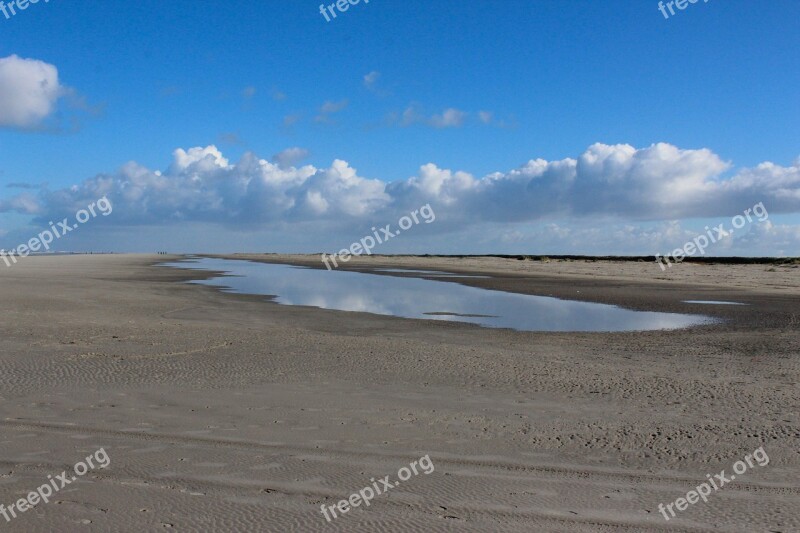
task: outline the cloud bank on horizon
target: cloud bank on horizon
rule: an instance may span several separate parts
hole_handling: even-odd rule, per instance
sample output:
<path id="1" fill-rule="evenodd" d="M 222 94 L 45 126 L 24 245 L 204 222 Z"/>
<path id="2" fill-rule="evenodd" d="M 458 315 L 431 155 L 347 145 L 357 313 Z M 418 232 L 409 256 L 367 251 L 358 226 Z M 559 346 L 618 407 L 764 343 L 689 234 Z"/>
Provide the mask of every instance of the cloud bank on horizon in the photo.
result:
<path id="1" fill-rule="evenodd" d="M 555 161 L 533 159 L 513 170 L 476 177 L 467 172 L 444 169 L 432 163 L 423 165 L 416 176 L 390 183 L 360 175 L 349 162 L 336 159 L 328 168 L 293 164 L 309 155 L 305 149 L 294 147 L 273 156 L 271 162 L 249 152 L 232 164 L 215 145 L 174 150 L 172 163 L 165 170 L 154 170 L 132 161 L 113 174 L 101 174 L 65 189 L 25 191 L 0 202 L 0 211 L 32 215 L 40 225 L 64 216 L 106 195 L 114 204 L 114 215 L 107 223 L 118 227 L 163 226 L 191 223 L 213 224 L 230 228 L 269 229 L 280 227 L 291 233 L 291 224 L 318 223 L 330 228 L 368 227 L 428 203 L 437 211 L 436 233 L 472 230 L 486 224 L 532 223 L 559 220 L 615 220 L 619 222 L 668 222 L 683 219 L 732 216 L 761 201 L 772 215 L 800 212 L 800 158 L 788 167 L 766 162 L 755 167 L 736 170 L 730 177 L 723 177 L 733 166 L 708 149 L 682 149 L 664 142 L 643 148 L 595 143 L 578 156 Z M 768 238 L 777 228 L 767 221 L 761 238 Z M 571 231 L 548 224 L 549 231 Z M 504 240 L 515 239 L 504 232 Z M 780 238 L 788 237 L 784 227 Z"/>

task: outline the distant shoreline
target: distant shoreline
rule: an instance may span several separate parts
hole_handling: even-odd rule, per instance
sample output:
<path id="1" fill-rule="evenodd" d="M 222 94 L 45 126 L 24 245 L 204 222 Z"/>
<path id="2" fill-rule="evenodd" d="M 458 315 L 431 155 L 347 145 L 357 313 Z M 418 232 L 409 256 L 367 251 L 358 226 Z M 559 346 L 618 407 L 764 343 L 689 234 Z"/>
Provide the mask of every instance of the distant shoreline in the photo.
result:
<path id="1" fill-rule="evenodd" d="M 629 256 L 573 255 L 539 255 L 517 254 L 401 254 L 372 254 L 364 257 L 383 258 L 446 258 L 450 259 L 493 258 L 527 261 L 545 262 L 550 261 L 584 261 L 588 262 L 599 261 L 626 262 L 655 262 L 655 255 L 644 256 L 640 255 Z M 746 264 L 787 265 L 800 264 L 800 257 L 774 257 L 709 256 L 705 257 L 685 257 L 681 263 L 742 265 Z M 231 257 L 246 255 L 287 256 L 285 255 L 316 257 L 322 253 L 289 254 L 274 252 L 237 252 L 230 254 L 224 254 L 197 252 L 192 253 L 163 253 L 162 255 L 182 256 Z M 128 255 L 128 252 L 70 252 L 30 253 L 31 256 L 87 255 Z"/>
<path id="2" fill-rule="evenodd" d="M 376 257 L 397 258 L 401 257 L 424 258 L 496 258 L 526 261 L 604 261 L 633 262 L 655 262 L 655 255 L 641 256 L 603 256 L 581 255 L 533 255 L 521 254 L 517 255 L 495 254 L 371 254 L 370 257 Z M 721 264 L 767 264 L 771 265 L 792 264 L 800 264 L 800 257 L 748 257 L 732 256 L 715 257 L 709 256 L 707 257 L 688 257 L 683 259 L 682 263 Z M 302 255 L 315 256 L 321 254 L 290 254 L 274 253 L 254 254 L 250 252 L 242 252 L 229 255 Z M 201 255 L 219 256 L 222 254 L 196 254 Z"/>

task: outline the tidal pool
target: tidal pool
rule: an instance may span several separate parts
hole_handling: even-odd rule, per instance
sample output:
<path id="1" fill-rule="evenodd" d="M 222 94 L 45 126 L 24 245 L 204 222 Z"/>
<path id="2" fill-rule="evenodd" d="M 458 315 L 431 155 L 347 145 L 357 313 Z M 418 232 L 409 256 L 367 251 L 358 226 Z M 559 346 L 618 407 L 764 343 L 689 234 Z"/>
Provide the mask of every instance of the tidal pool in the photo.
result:
<path id="1" fill-rule="evenodd" d="M 189 283 L 218 287 L 227 292 L 268 296 L 276 303 L 284 305 L 309 306 L 333 310 L 362 312 L 408 318 L 465 322 L 493 328 L 507 328 L 526 331 L 580 332 L 614 332 L 675 329 L 717 322 L 714 318 L 698 315 L 636 311 L 610 305 L 512 293 L 471 287 L 448 281 L 336 270 L 317 269 L 278 264 L 269 264 L 240 260 L 197 258 L 163 265 L 176 268 L 225 272 L 226 275 Z"/>

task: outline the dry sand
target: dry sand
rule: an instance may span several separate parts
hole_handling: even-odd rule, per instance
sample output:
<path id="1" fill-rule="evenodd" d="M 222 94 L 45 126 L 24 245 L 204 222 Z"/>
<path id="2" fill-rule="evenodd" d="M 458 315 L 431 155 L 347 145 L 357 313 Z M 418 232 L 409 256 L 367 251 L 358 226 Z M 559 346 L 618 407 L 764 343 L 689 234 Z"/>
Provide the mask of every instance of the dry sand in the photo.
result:
<path id="1" fill-rule="evenodd" d="M 11 531 L 348 531 L 800 531 L 800 364 L 800 268 L 682 264 L 662 273 L 654 263 L 541 262 L 488 259 L 373 257 L 351 261 L 346 268 L 403 267 L 493 274 L 493 279 L 464 279 L 470 285 L 624 305 L 638 310 L 687 311 L 684 299 L 733 300 L 751 305 L 690 308 L 727 319 L 724 324 L 667 332 L 580 334 L 514 332 L 467 325 L 275 305 L 257 297 L 228 295 L 211 288 L 174 283 L 199 274 L 151 266 L 172 256 L 72 256 L 27 258 L 12 268 L 0 268 L 3 308 L 0 338 L 0 503 L 9 505 L 103 446 L 111 458 L 110 468 L 91 472 L 9 523 L 0 516 L 0 528 Z M 757 466 L 667 523 L 657 511 L 723 468 L 730 475 L 732 464 L 762 445 L 772 461 L 765 467 Z M 327 524 L 320 511 L 368 485 L 429 453 L 436 469 L 429 475 L 420 474 Z M 266 261 L 319 264 L 317 256 L 247 256 Z"/>

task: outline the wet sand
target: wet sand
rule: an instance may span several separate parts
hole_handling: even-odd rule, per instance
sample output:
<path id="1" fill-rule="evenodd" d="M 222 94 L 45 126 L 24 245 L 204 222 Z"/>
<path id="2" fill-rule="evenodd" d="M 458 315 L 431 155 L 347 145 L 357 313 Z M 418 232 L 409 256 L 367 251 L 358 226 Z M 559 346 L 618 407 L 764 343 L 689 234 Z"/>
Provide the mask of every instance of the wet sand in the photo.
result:
<path id="1" fill-rule="evenodd" d="M 487 329 L 470 325 L 275 305 L 259 297 L 224 294 L 212 288 L 175 283 L 205 274 L 152 266 L 177 256 L 127 256 L 32 257 L 0 272 L 4 307 L 0 343 L 0 504 L 9 505 L 103 446 L 112 461 L 108 469 L 91 471 L 41 504 L 0 526 L 10 531 L 578 531 L 800 531 L 800 270 L 797 266 L 681 264 L 663 273 L 655 263 L 391 257 L 372 256 L 349 261 L 347 269 L 408 268 L 489 275 L 491 279 L 462 279 L 466 285 L 614 304 L 642 310 L 702 313 L 726 319 L 722 324 L 668 332 L 608 333 L 540 333 Z M 667 523 L 656 507 L 676 499 L 762 445 L 771 463 L 755 467 Z M 434 473 L 416 475 L 328 524 L 319 509 L 344 499 L 426 454 L 434 461 Z M 239 257 L 321 267 L 318 256 L 268 256 Z M 681 300 L 728 300 L 749 306 L 698 306 Z"/>

